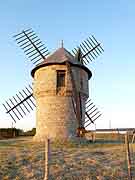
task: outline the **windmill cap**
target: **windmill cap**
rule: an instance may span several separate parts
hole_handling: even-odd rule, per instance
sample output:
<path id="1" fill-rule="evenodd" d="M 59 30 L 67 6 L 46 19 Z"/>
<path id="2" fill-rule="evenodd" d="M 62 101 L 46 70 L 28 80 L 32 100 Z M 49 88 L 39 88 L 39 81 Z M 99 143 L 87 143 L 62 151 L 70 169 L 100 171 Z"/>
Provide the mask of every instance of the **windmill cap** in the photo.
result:
<path id="1" fill-rule="evenodd" d="M 85 70 L 88 74 L 88 79 L 90 79 L 92 75 L 91 71 L 85 66 L 82 63 L 75 59 L 73 55 L 64 48 L 62 47 L 58 49 L 55 52 L 50 55 L 42 62 L 37 65 L 31 72 L 32 77 L 34 77 L 34 75 L 36 71 L 37 70 L 42 67 L 49 66 L 49 65 L 62 64 L 66 64 L 64 63 L 69 62 L 72 66 L 76 66 L 81 68 Z"/>

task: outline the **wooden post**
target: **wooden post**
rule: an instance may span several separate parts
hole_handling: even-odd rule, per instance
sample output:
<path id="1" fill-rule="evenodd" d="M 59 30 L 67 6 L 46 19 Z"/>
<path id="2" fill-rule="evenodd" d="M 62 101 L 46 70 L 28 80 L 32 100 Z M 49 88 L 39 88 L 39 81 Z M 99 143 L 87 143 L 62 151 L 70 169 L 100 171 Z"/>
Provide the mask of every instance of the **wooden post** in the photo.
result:
<path id="1" fill-rule="evenodd" d="M 16 136 L 16 130 L 17 129 L 13 128 L 13 138 L 17 137 Z"/>
<path id="2" fill-rule="evenodd" d="M 121 139 L 120 138 L 120 133 L 118 128 L 117 127 L 117 131 L 118 135 L 117 133 L 118 137 L 118 138 L 119 143 Z"/>
<path id="3" fill-rule="evenodd" d="M 129 140 L 128 131 L 125 135 L 125 139 L 126 153 L 127 159 L 128 173 L 128 180 L 132 180 L 131 167 L 131 162 L 130 151 L 129 144 Z"/>
<path id="4" fill-rule="evenodd" d="M 47 138 L 46 137 L 45 144 L 45 175 L 44 180 L 49 180 L 49 167 L 50 153 L 50 140 Z"/>
<path id="5" fill-rule="evenodd" d="M 132 145 L 134 143 L 135 135 L 135 134 L 134 132 L 132 139 Z"/>
<path id="6" fill-rule="evenodd" d="M 82 109 L 80 101 L 80 95 L 79 97 L 80 93 L 78 91 L 76 86 L 74 77 L 72 71 L 71 66 L 69 62 L 66 62 L 67 67 L 67 71 L 69 74 L 71 79 L 72 85 L 72 96 L 74 99 L 76 106 L 75 105 L 76 109 L 76 116 L 78 123 L 78 127 L 80 131 L 80 127 L 82 127 L 81 112 L 82 111 L 81 107 Z"/>
<path id="7" fill-rule="evenodd" d="M 94 143 L 96 140 L 96 125 L 95 123 L 95 127 L 94 136 Z"/>

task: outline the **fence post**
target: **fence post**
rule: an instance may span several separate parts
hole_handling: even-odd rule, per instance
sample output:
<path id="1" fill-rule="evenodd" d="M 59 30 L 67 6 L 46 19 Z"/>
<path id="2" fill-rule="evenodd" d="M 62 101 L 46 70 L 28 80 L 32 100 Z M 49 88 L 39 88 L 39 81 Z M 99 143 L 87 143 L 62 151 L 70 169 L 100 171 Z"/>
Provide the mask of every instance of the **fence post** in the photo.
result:
<path id="1" fill-rule="evenodd" d="M 127 158 L 128 172 L 128 180 L 132 180 L 131 167 L 131 160 L 130 153 L 129 142 L 129 138 L 128 133 L 127 131 L 125 135 L 125 139 L 126 153 Z"/>
<path id="2" fill-rule="evenodd" d="M 135 134 L 134 132 L 132 139 L 132 145 L 134 143 L 135 135 Z"/>
<path id="3" fill-rule="evenodd" d="M 93 136 L 93 142 L 97 141 L 96 140 L 96 123 L 95 125 L 95 129 L 93 133 L 94 133 Z"/>
<path id="4" fill-rule="evenodd" d="M 46 138 L 45 141 L 45 175 L 44 180 L 49 180 L 49 167 L 50 153 L 50 139 Z"/>

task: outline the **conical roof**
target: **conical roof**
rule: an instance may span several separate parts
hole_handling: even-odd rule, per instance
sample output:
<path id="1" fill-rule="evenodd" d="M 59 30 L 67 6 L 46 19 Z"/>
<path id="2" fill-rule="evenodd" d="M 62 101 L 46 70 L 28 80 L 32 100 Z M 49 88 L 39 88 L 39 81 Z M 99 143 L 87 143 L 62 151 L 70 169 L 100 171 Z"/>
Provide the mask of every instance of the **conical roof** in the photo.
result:
<path id="1" fill-rule="evenodd" d="M 34 77 L 34 74 L 36 70 L 42 67 L 56 64 L 65 64 L 65 62 L 69 62 L 70 64 L 74 66 L 78 66 L 82 68 L 88 73 L 88 75 L 89 79 L 92 75 L 91 71 L 85 66 L 82 63 L 75 59 L 73 55 L 64 48 L 63 47 L 58 49 L 54 52 L 54 53 L 50 55 L 42 62 L 35 67 L 31 72 L 32 77 Z"/>

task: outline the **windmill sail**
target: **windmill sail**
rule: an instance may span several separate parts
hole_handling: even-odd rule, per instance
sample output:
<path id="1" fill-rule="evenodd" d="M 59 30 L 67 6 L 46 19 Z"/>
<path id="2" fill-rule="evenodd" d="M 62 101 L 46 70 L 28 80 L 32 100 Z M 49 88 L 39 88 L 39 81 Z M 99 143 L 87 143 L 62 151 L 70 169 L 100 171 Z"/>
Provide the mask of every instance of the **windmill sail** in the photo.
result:
<path id="1" fill-rule="evenodd" d="M 34 64 L 36 65 L 43 61 L 45 58 L 49 53 L 47 48 L 38 37 L 34 32 L 32 29 L 27 29 L 29 30 L 24 30 L 20 33 L 14 36 L 13 36 L 19 45 L 24 51 L 25 53 L 28 57 L 33 63 Z"/>
<path id="2" fill-rule="evenodd" d="M 81 43 L 78 47 L 78 48 L 74 48 L 72 51 L 73 55 L 75 55 L 77 53 L 79 47 L 81 49 L 82 55 L 83 60 L 82 60 L 85 65 L 86 65 L 91 61 L 92 61 L 100 55 L 104 50 L 101 45 L 101 43 L 99 43 L 93 35 L 90 37 L 89 37 Z"/>
<path id="3" fill-rule="evenodd" d="M 17 43 L 23 50 L 30 60 L 36 65 L 46 59 L 46 57 L 49 53 L 48 49 L 47 48 L 41 41 L 32 29 L 26 29 L 28 30 L 24 30 L 20 33 L 14 36 L 13 36 L 17 42 Z M 19 120 L 22 118 L 36 106 L 34 100 L 32 87 L 30 85 L 27 87 L 7 101 L 6 102 L 6 103 L 2 105 L 5 107 L 6 111 L 11 117 L 14 121 Z M 89 37 L 79 45 L 79 49 L 75 47 L 72 51 L 73 55 L 77 58 L 80 63 L 87 65 L 88 63 L 97 57 L 104 51 L 102 47 L 101 48 L 101 43 L 98 42 L 94 36 L 90 36 L 92 37 Z M 76 117 L 78 121 L 78 126 L 80 129 L 83 125 L 82 124 L 82 114 L 81 95 L 77 90 L 75 84 L 73 75 L 72 70 L 69 63 L 67 63 L 67 68 L 70 74 L 71 79 L 72 81 L 73 89 L 72 102 L 74 111 L 76 115 Z M 89 99 L 86 104 L 86 109 L 87 109 L 85 113 L 86 117 L 85 125 L 87 126 L 95 121 L 101 114 L 93 104 L 90 99 Z"/>
<path id="4" fill-rule="evenodd" d="M 30 114 L 31 109 L 32 111 L 33 109 L 36 105 L 35 106 L 35 101 L 33 95 L 32 88 L 30 85 L 24 89 L 14 96 L 7 101 L 5 102 L 7 103 L 3 104 L 4 108 L 6 109 L 6 113 L 8 113 L 14 121 L 15 123 L 17 119 L 18 120 L 19 120 L 24 117 L 27 113 L 28 111 Z"/>
<path id="5" fill-rule="evenodd" d="M 91 104 L 91 99 L 88 99 L 86 103 L 86 107 L 85 118 L 85 128 L 88 127 L 91 123 L 95 124 L 93 123 L 102 115 L 95 106 L 95 104 L 94 106 L 92 102 Z"/>

